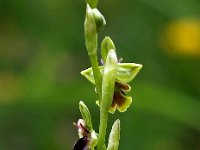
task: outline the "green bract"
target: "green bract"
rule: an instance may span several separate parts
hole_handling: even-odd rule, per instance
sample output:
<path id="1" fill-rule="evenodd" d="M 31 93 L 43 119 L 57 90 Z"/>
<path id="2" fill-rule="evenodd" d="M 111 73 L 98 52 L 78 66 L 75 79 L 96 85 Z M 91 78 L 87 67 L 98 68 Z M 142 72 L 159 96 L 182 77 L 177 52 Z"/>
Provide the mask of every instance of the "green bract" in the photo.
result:
<path id="1" fill-rule="evenodd" d="M 111 130 L 109 137 L 109 140 L 107 150 L 118 150 L 119 143 L 120 137 L 120 121 L 118 118 L 114 123 Z"/>
<path id="2" fill-rule="evenodd" d="M 102 97 L 100 103 L 100 121 L 101 119 L 99 130 L 98 148 L 97 150 L 103 150 L 104 145 L 105 141 L 106 130 L 107 126 L 108 115 L 109 109 L 112 103 L 113 93 L 114 95 L 116 77 L 117 69 L 116 71 L 117 65 L 117 58 L 116 54 L 114 50 L 110 50 L 108 53 L 105 65 L 104 70 L 102 81 Z"/>
<path id="3" fill-rule="evenodd" d="M 86 124 L 86 127 L 89 129 L 87 130 L 92 130 L 92 122 L 91 115 L 88 108 L 87 107 L 82 100 L 81 102 L 80 100 L 79 105 L 79 109 L 81 113 L 82 117 Z"/>
<path id="4" fill-rule="evenodd" d="M 79 119 L 76 125 L 78 129 L 79 138 L 81 138 L 86 137 L 88 141 L 87 144 L 87 148 L 91 149 L 89 150 L 94 150 L 94 147 L 97 145 L 98 141 L 97 133 L 96 133 L 94 129 L 93 131 L 92 124 L 92 120 L 91 115 L 88 108 L 87 107 L 83 102 L 84 101 L 80 101 L 79 104 L 79 108 L 83 119 Z"/>
<path id="5" fill-rule="evenodd" d="M 133 63 L 118 63 L 117 72 L 116 80 L 119 82 L 126 83 L 128 83 L 134 79 L 141 69 L 142 67 L 142 65 Z M 92 68 L 89 68 L 81 72 L 82 75 L 92 83 L 95 84 L 94 76 L 93 73 Z M 99 66 L 100 71 L 103 75 L 104 70 L 104 66 Z"/>
<path id="6" fill-rule="evenodd" d="M 102 87 L 102 99 L 100 105 L 101 105 L 100 110 L 103 109 L 108 112 L 111 104 L 112 104 L 112 100 L 115 88 L 116 76 L 117 72 L 116 68 L 117 66 L 117 59 L 116 54 L 114 50 L 110 50 L 107 56 L 106 64 L 105 65 L 103 74 Z"/>

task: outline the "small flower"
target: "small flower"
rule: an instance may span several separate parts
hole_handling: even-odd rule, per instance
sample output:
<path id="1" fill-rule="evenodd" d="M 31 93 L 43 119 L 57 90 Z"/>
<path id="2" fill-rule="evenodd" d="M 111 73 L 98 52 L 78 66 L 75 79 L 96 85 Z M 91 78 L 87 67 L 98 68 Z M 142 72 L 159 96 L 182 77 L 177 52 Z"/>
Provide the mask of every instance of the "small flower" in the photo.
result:
<path id="1" fill-rule="evenodd" d="M 127 84 L 131 81 L 132 81 L 139 72 L 142 67 L 142 65 L 133 63 L 118 63 L 117 74 L 115 85 L 115 89 L 111 106 L 109 110 L 110 113 L 114 113 L 117 108 L 120 112 L 125 112 L 132 102 L 132 97 L 130 96 L 126 96 L 126 93 L 130 91 L 131 89 L 131 87 Z M 95 84 L 95 82 L 92 70 L 93 69 L 89 68 L 81 72 L 82 75 L 92 83 Z M 102 74 L 103 74 L 104 70 L 104 66 L 100 66 L 99 68 Z M 100 100 L 96 101 L 97 105 L 99 105 L 99 101 Z"/>
<path id="2" fill-rule="evenodd" d="M 75 144 L 74 145 L 74 149 L 72 150 L 86 150 L 92 148 L 90 147 L 95 147 L 97 143 L 97 135 L 95 131 L 93 129 L 91 130 L 88 129 L 86 124 L 84 120 L 83 119 L 79 119 L 77 123 L 73 123 L 76 127 L 78 130 L 79 138 Z"/>
<path id="3" fill-rule="evenodd" d="M 167 26 L 162 33 L 161 42 L 161 46 L 162 46 L 164 50 L 170 54 L 179 56 L 177 55 L 194 56 L 200 56 L 200 43 L 199 45 L 200 37 L 200 21 L 199 19 L 191 18 L 186 18 L 178 20 L 177 20 L 167 25 Z"/>
<path id="4" fill-rule="evenodd" d="M 97 144 L 97 140 L 98 141 L 96 132 L 93 130 L 92 125 L 92 121 L 90 113 L 86 105 L 81 101 L 79 103 L 79 108 L 82 115 L 83 119 L 80 119 L 76 122 L 78 123 L 73 123 L 73 124 L 78 130 L 79 139 L 77 141 L 74 146 L 74 149 L 72 150 L 85 150 L 94 148 Z"/>
<path id="5" fill-rule="evenodd" d="M 142 65 L 133 63 L 121 63 L 117 58 L 115 46 L 113 42 L 110 37 L 105 37 L 101 45 L 101 51 L 103 63 L 103 66 L 99 66 L 99 70 L 102 76 L 102 97 L 103 97 L 109 92 L 114 95 L 109 95 L 109 98 L 106 98 L 106 102 L 102 102 L 103 106 L 103 103 L 107 103 L 106 109 L 109 110 L 110 113 L 114 113 L 117 108 L 120 112 L 125 112 L 132 102 L 132 97 L 128 96 L 126 96 L 126 92 L 130 91 L 132 89 L 131 88 L 127 83 L 131 82 L 136 76 L 138 74 L 142 67 Z M 95 81 L 94 74 L 92 68 L 89 68 L 81 72 L 82 75 L 92 83 L 95 85 Z M 101 100 L 96 102 L 100 107 Z M 108 73 L 109 70 L 112 73 Z M 110 105 L 110 110 L 109 108 Z"/>
<path id="6" fill-rule="evenodd" d="M 90 133 L 88 129 L 86 128 L 85 121 L 83 119 L 79 119 L 77 123 L 74 123 L 73 122 L 74 126 L 76 126 L 78 130 L 79 138 L 75 144 L 73 150 L 83 150 L 87 149 L 88 144 L 90 140 Z"/>

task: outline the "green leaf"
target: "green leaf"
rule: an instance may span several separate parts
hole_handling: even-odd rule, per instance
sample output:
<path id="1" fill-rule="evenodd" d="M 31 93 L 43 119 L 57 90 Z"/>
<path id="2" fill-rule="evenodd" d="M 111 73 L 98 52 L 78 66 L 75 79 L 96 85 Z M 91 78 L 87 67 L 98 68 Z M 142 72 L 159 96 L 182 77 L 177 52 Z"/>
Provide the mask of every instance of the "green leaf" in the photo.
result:
<path id="1" fill-rule="evenodd" d="M 109 137 L 108 145 L 107 150 L 118 150 L 119 143 L 120 137 L 120 121 L 118 118 L 114 123 L 111 130 Z"/>

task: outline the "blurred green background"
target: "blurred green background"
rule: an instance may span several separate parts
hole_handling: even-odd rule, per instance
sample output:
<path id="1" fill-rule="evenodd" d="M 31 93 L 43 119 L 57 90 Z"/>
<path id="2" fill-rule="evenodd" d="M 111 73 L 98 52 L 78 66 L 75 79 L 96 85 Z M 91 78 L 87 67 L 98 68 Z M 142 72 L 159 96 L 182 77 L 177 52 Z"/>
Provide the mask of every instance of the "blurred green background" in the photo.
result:
<path id="1" fill-rule="evenodd" d="M 84 43 L 83 23 L 85 14 L 85 2 L 80 0 L 0 0 L 0 150 L 71 150 L 78 137 L 77 131 L 71 123 L 76 121 L 81 117 L 78 108 L 78 102 L 82 100 L 88 105 L 93 117 L 94 127 L 98 132 L 99 116 L 98 107 L 95 103 L 97 96 L 94 92 L 94 87 L 80 75 L 80 71 L 90 66 Z M 192 0 L 100 0 L 99 9 L 105 16 L 107 25 L 99 37 L 99 42 L 107 35 L 111 36 L 117 48 L 118 56 L 123 58 L 124 62 L 133 62 L 143 64 L 143 69 L 131 84 L 133 90 L 128 94 L 134 97 L 132 106 L 124 113 L 116 113 L 110 116 L 108 131 L 115 119 L 120 118 L 122 131 L 119 150 L 200 150 L 200 39 L 200 1 Z"/>

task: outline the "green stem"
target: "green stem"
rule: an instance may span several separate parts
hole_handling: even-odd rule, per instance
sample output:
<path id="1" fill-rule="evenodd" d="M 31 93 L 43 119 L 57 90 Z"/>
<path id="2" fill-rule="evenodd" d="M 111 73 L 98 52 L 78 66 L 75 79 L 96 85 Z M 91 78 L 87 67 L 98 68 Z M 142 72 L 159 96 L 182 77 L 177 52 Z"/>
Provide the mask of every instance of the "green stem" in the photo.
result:
<path id="1" fill-rule="evenodd" d="M 96 88 L 96 90 L 99 95 L 100 98 L 101 96 L 102 82 L 101 75 L 98 62 L 97 57 L 97 55 L 95 54 L 91 54 L 93 55 L 89 55 L 90 61 L 92 68 L 94 76 Z"/>
<path id="2" fill-rule="evenodd" d="M 107 126 L 108 115 L 108 111 L 104 111 L 101 107 L 100 109 L 100 124 L 99 131 L 98 142 L 98 146 L 97 150 L 104 150 L 105 148 L 105 138 Z"/>

